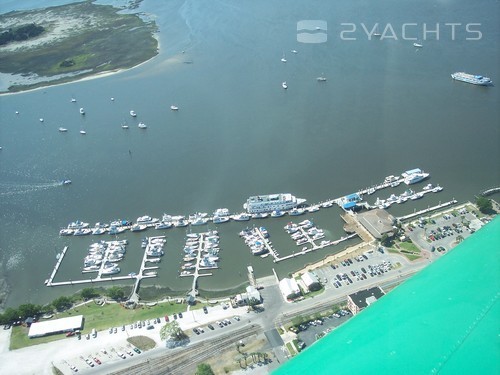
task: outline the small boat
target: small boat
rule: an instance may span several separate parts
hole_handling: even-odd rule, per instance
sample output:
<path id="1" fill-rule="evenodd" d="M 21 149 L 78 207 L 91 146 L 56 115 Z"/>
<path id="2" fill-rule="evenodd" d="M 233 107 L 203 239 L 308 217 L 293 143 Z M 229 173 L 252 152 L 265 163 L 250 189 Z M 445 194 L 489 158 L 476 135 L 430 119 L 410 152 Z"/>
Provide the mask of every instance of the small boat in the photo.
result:
<path id="1" fill-rule="evenodd" d="M 285 80 L 283 83 L 282 81 L 282 85 L 283 89 L 287 89 L 288 88 L 287 83 Z"/>
<path id="2" fill-rule="evenodd" d="M 146 124 L 145 124 L 142 122 L 141 121 L 138 125 L 139 128 L 141 129 L 145 129 L 147 128 Z"/>
<path id="3" fill-rule="evenodd" d="M 82 130 L 80 132 L 81 135 L 86 135 L 86 131 Z"/>
<path id="4" fill-rule="evenodd" d="M 69 179 L 64 179 L 66 180 L 61 181 L 61 185 L 68 185 L 72 183 L 73 182 Z"/>
<path id="5" fill-rule="evenodd" d="M 279 210 L 275 210 L 271 212 L 271 217 L 280 217 L 285 215 L 286 213 L 286 212 Z"/>
<path id="6" fill-rule="evenodd" d="M 130 113 L 130 114 L 132 117 L 136 117 L 137 115 L 135 111 L 131 110 Z"/>
<path id="7" fill-rule="evenodd" d="M 293 50 L 290 51 L 295 54 L 299 52 L 298 51 L 293 49 Z"/>
<path id="8" fill-rule="evenodd" d="M 421 48 L 424 46 L 421 44 L 417 43 L 413 43 L 413 46 L 417 48 Z"/>
<path id="9" fill-rule="evenodd" d="M 114 97 L 109 98 L 112 100 L 110 101 L 114 101 L 115 100 Z"/>
<path id="10" fill-rule="evenodd" d="M 85 113 L 84 108 L 80 108 L 79 111 L 81 115 L 85 115 Z"/>
<path id="11" fill-rule="evenodd" d="M 59 127 L 58 131 L 59 129 L 59 132 L 67 132 L 67 129 L 63 127 Z"/>
<path id="12" fill-rule="evenodd" d="M 75 103 L 76 102 L 76 98 L 72 97 L 71 100 L 71 102 Z"/>
<path id="13" fill-rule="evenodd" d="M 121 127 L 123 128 L 121 129 L 129 129 L 129 126 L 125 124 L 124 123 Z"/>
<path id="14" fill-rule="evenodd" d="M 44 119 L 42 118 L 39 119 L 40 122 L 44 122 Z"/>
<path id="15" fill-rule="evenodd" d="M 320 76 L 315 79 L 319 82 L 323 82 L 327 81 L 327 78 L 323 76 Z"/>
<path id="16" fill-rule="evenodd" d="M 173 105 L 171 105 L 170 108 L 172 111 L 177 111 L 179 108 L 177 106 Z"/>
<path id="17" fill-rule="evenodd" d="M 286 63 L 287 61 L 285 57 L 285 55 L 284 53 L 281 59 L 281 62 Z"/>

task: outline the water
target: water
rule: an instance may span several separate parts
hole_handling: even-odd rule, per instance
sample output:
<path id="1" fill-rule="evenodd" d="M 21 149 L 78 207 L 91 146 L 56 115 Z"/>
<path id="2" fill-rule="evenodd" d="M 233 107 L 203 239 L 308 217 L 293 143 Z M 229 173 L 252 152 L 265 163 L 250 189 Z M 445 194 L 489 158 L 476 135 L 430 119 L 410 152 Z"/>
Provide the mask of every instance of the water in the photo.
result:
<path id="1" fill-rule="evenodd" d="M 317 3 L 313 9 L 308 2 L 286 2 L 286 13 L 281 3 L 251 2 L 242 3 L 182 1 L 156 2 L 144 1 L 139 10 L 155 17 L 160 29 L 161 54 L 137 68 L 106 77 L 0 97 L 0 249 L 0 254 L 12 291 L 7 303 L 14 306 L 24 302 L 44 303 L 78 288 L 47 288 L 42 285 L 55 264 L 55 256 L 66 244 L 71 247 L 55 280 L 79 279 L 85 249 L 95 238 L 59 238 L 58 229 L 77 219 L 92 223 L 123 218 L 134 220 L 141 215 L 186 214 L 226 207 L 237 213 L 249 195 L 287 191 L 314 202 L 343 195 L 381 181 L 386 176 L 419 166 L 432 174 L 430 182 L 442 184 L 444 192 L 390 209 L 396 216 L 450 199 L 471 200 L 481 189 L 499 184 L 499 100 L 497 87 L 484 88 L 451 81 L 450 73 L 461 70 L 488 75 L 498 83 L 498 51 L 490 46 L 498 44 L 499 28 L 497 4 L 486 0 L 481 8 L 463 1 L 458 4 L 423 2 L 400 9 L 389 1 L 379 8 L 370 2 L 359 8 L 346 1 Z M 237 234 L 247 223 L 220 224 L 222 254 L 221 269 L 200 281 L 200 289 L 225 289 L 246 281 L 246 266 L 252 264 L 258 276 L 267 275 L 274 266 L 281 276 L 328 254 L 326 250 L 275 265 L 270 258 L 253 257 Z M 341 23 L 410 23 L 481 22 L 482 41 L 465 41 L 465 28 L 458 30 L 456 40 L 426 40 L 422 49 L 414 50 L 411 40 L 368 40 L 357 32 L 358 41 L 340 41 Z M 168 241 L 159 278 L 155 282 L 183 292 L 189 287 L 190 280 L 177 278 L 185 230 L 167 230 Z M 296 42 L 296 22 L 303 19 L 325 19 L 328 23 L 328 42 L 321 44 L 305 44 Z M 294 246 L 281 228 L 289 218 L 258 222 L 270 228 L 271 238 L 281 254 L 291 253 Z M 310 216 L 335 239 L 343 234 L 337 207 Z M 141 234 L 127 234 L 130 243 L 122 275 L 139 269 Z M 57 186 L 57 182 L 68 177 L 74 182 L 71 186 Z M 146 131 L 136 128 L 139 120 L 149 125 Z M 325 84 L 315 81 L 320 74 L 329 78 Z M 177 113 L 168 109 L 173 103 L 181 108 Z M 285 79 L 290 87 L 285 92 L 280 85 Z M 129 116 L 131 108 L 139 114 L 135 120 Z M 392 192 L 388 191 L 372 196 L 384 198 Z M 78 108 L 85 107 L 86 116 L 79 115 Z M 68 129 L 68 133 L 58 133 L 60 125 Z M 284 52 L 288 63 L 279 62 Z M 129 131 L 120 127 L 126 121 Z"/>

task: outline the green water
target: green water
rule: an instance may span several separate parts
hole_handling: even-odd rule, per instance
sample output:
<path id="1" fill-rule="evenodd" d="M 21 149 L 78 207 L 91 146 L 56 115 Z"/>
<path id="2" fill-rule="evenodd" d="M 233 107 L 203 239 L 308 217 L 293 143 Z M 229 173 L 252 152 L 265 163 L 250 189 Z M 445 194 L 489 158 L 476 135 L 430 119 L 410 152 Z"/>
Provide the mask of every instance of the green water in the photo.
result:
<path id="1" fill-rule="evenodd" d="M 500 311 L 498 300 L 500 289 L 498 245 L 500 241 L 500 217 L 495 219 L 449 253 L 391 292 L 333 332 L 275 371 L 274 375 L 313 373 L 318 374 L 453 374 L 492 374 L 500 371 L 499 353 L 498 322 Z"/>

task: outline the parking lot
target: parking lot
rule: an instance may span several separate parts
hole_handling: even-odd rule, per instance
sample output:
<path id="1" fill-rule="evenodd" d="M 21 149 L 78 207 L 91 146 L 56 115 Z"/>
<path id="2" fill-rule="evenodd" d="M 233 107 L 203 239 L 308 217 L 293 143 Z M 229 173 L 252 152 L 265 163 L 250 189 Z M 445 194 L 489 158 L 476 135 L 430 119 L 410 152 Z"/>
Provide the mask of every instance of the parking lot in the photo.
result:
<path id="1" fill-rule="evenodd" d="M 348 294 L 361 289 L 365 286 L 372 284 L 379 279 L 385 279 L 385 276 L 390 276 L 397 273 L 406 262 L 405 258 L 396 254 L 378 251 L 367 252 L 361 255 L 351 257 L 328 266 L 321 267 L 313 271 L 318 277 L 324 286 L 326 290 L 336 289 L 339 294 Z"/>
<path id="2" fill-rule="evenodd" d="M 465 207 L 454 210 L 448 210 L 447 212 L 438 214 L 425 219 L 421 218 L 406 225 L 406 233 L 411 240 L 420 248 L 437 254 L 446 252 L 455 246 L 461 241 L 469 236 L 484 224 L 475 215 L 471 210 Z"/>
<path id="3" fill-rule="evenodd" d="M 346 322 L 352 315 L 351 313 L 345 310 L 341 310 L 327 317 L 313 321 L 307 324 L 301 324 L 301 331 L 297 335 L 298 340 L 302 342 L 307 346 L 309 346 L 322 337 L 327 334 L 334 329 L 339 326 Z"/>

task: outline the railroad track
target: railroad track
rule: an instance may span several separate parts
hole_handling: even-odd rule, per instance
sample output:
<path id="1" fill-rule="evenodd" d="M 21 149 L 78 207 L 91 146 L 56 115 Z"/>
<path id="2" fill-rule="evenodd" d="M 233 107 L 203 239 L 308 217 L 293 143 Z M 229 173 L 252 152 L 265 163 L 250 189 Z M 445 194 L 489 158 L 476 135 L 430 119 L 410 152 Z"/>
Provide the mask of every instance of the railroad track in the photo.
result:
<path id="1" fill-rule="evenodd" d="M 260 333 L 263 330 L 258 325 L 249 325 L 235 331 L 229 332 L 220 337 L 191 344 L 184 348 L 169 350 L 167 349 L 165 353 L 159 356 L 150 358 L 140 363 L 133 365 L 126 369 L 110 373 L 112 375 L 161 375 L 165 374 L 174 375 L 180 375 L 194 372 L 196 365 L 214 356 L 243 339 L 248 339 L 249 336 Z"/>

